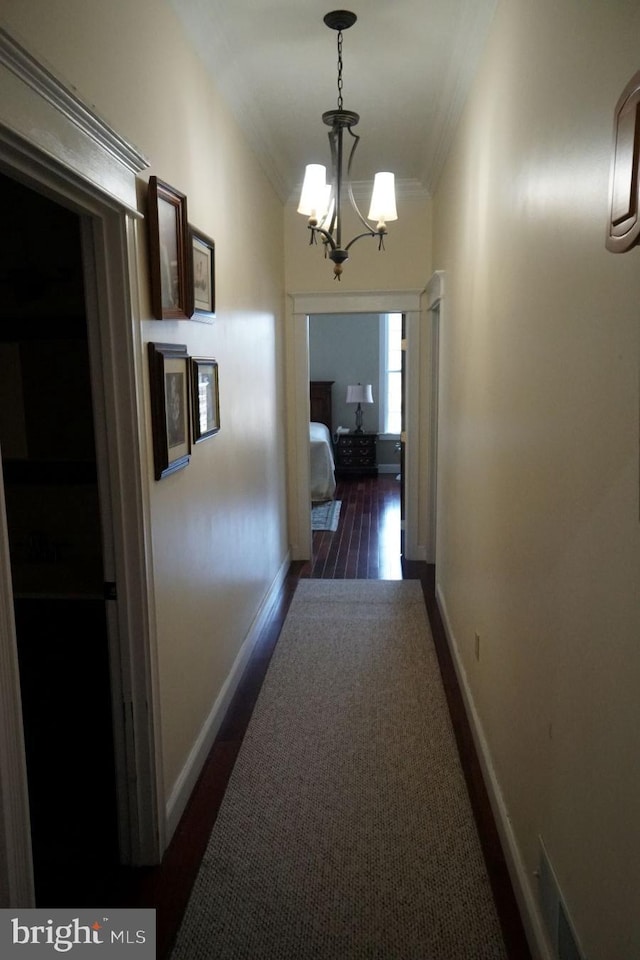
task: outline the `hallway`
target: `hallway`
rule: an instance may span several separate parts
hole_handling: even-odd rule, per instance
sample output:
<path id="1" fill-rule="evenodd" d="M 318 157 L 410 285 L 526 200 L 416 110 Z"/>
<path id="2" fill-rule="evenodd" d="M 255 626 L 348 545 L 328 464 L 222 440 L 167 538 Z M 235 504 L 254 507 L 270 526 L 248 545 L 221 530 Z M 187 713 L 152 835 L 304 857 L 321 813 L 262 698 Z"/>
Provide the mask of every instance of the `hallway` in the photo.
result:
<path id="1" fill-rule="evenodd" d="M 457 749 L 419 580 L 300 579 L 210 838 L 171 960 L 313 960 L 508 960 Z"/>
<path id="2" fill-rule="evenodd" d="M 510 960 L 531 960 L 510 882 L 435 598 L 435 568 L 423 563 L 399 560 L 399 483 L 385 476 L 340 482 L 335 496 L 345 505 L 336 534 L 314 533 L 314 564 L 294 562 L 271 613 L 269 625 L 261 635 L 187 809 L 160 866 L 128 874 L 124 880 L 120 879 L 111 893 L 113 904 L 151 906 L 157 910 L 157 957 L 168 958 L 230 776 L 299 578 L 348 579 L 417 579 L 421 583 L 464 774 L 508 954 Z"/>
<path id="3" fill-rule="evenodd" d="M 294 481 L 306 449 L 307 315 L 404 310 L 410 313 L 406 363 L 416 394 L 406 408 L 411 497 L 406 502 L 409 556 L 436 557 L 427 535 L 437 528 L 437 568 L 401 563 L 402 574 L 422 584 L 464 766 L 498 901 L 509 890 L 461 701 L 468 712 L 532 951 L 545 957 L 569 931 L 579 955 L 604 960 L 640 957 L 637 729 L 640 725 L 640 529 L 638 504 L 639 204 L 640 3 L 498 0 L 487 23 L 486 44 L 471 58 L 458 28 L 478 39 L 476 3 L 448 4 L 449 33 L 427 4 L 370 3 L 347 43 L 347 105 L 363 115 L 357 178 L 385 164 L 396 174 L 399 203 L 386 251 L 360 240 L 338 285 L 297 210 L 304 151 L 322 135 L 321 112 L 329 104 L 309 63 L 326 62 L 327 33 L 315 4 L 275 4 L 279 16 L 254 17 L 255 4 L 3 0 L 0 35 L 0 150 L 3 173 L 80 216 L 87 257 L 95 269 L 92 293 L 99 398 L 110 426 L 104 439 L 116 548 L 104 561 L 108 597 L 117 585 L 119 650 L 130 648 L 113 714 L 127 727 L 121 825 L 140 863 L 156 863 L 165 847 L 155 819 L 177 822 L 210 749 L 199 785 L 161 868 L 96 879 L 98 890 L 64 861 L 60 864 L 85 902 L 157 904 L 165 947 L 170 943 L 229 774 L 295 586 L 316 576 L 288 558 L 310 556 L 306 485 Z M 35 366 L 21 342 L 34 332 L 34 304 L 69 278 L 46 231 L 31 229 L 25 255 L 2 271 L 3 304 L 19 335 L 3 344 L 3 371 L 22 367 L 27 379 L 0 377 L 32 399 L 34 420 L 0 429 L 0 441 L 24 460 L 30 433 L 46 424 L 38 409 L 66 370 L 79 371 L 70 343 Z M 146 344 L 159 341 L 220 364 L 220 432 L 193 447 L 188 465 L 161 481 L 154 480 L 152 441 L 163 432 L 153 406 Z M 32 902 L 30 830 L 9 561 L 0 580 L 0 677 L 5 721 L 0 727 L 1 780 L 0 893 L 3 904 Z M 215 316 L 165 322 L 153 308 L 151 280 L 160 232 L 147 229 L 152 175 L 188 199 L 188 225 L 215 244 Z M 76 426 L 84 395 L 74 390 L 60 420 L 71 436 L 67 466 L 77 476 L 83 446 Z M 343 576 L 380 577 L 360 529 L 357 556 L 346 560 Z M 211 30 L 190 34 L 176 12 L 188 6 L 209 10 Z M 398 102 L 367 111 L 368 71 Z M 422 82 L 431 47 L 452 57 L 433 83 Z M 409 95 L 405 39 L 417 42 L 418 93 Z M 67 296 L 42 333 L 56 336 L 75 314 Z M 259 34 L 254 44 L 224 30 L 215 8 Z M 263 90 L 279 76 L 274 123 L 261 108 Z M 255 655 L 227 719 L 226 708 L 255 642 Z M 409 137 L 389 136 L 386 119 L 409 121 Z M 59 556 L 76 535 L 56 521 Z M 611 228 L 634 248 L 613 254 Z M 335 380 L 330 355 L 313 376 Z M 331 571 L 336 537 L 327 546 L 322 578 Z M 369 54 L 381 46 L 394 76 Z M 428 481 L 437 437 L 437 488 Z M 0 511 L 5 557 L 10 549 L 4 511 Z M 345 384 L 366 379 L 358 361 Z M 180 258 L 180 274 L 186 282 L 193 257 Z M 353 409 L 341 409 L 336 423 L 353 423 Z M 228 67 L 247 83 L 241 96 Z M 440 103 L 440 93 L 455 94 L 449 110 Z M 407 164 L 412 144 L 421 158 Z M 211 37 L 226 49 L 216 57 Z M 384 160 L 387 142 L 398 155 Z"/>

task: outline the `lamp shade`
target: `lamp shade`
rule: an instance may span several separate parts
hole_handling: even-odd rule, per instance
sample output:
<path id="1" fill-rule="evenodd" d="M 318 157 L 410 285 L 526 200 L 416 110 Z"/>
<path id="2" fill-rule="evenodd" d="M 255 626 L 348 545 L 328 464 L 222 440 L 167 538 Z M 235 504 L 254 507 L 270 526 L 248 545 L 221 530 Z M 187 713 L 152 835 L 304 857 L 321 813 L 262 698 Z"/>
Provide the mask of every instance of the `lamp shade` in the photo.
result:
<path id="1" fill-rule="evenodd" d="M 368 218 L 382 223 L 398 219 L 397 215 L 395 193 L 395 181 L 394 174 L 390 172 L 377 172 L 375 176 L 370 208 Z"/>
<path id="2" fill-rule="evenodd" d="M 349 385 L 347 388 L 346 403 L 374 403 L 371 384 L 362 385 L 361 383 L 356 385 Z"/>
<path id="3" fill-rule="evenodd" d="M 305 174 L 297 212 L 320 221 L 325 217 L 329 203 L 331 185 L 326 183 L 326 169 L 324 165 L 318 164 L 308 164 L 305 169 Z"/>

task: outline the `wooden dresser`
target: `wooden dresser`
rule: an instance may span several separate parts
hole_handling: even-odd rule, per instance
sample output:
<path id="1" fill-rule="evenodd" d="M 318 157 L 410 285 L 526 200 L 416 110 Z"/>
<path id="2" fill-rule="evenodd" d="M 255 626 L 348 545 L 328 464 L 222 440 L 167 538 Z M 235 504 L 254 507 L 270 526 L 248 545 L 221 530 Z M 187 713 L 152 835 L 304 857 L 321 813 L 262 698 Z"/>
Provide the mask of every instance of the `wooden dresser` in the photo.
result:
<path id="1" fill-rule="evenodd" d="M 370 432 L 356 433 L 338 434 L 335 454 L 336 472 L 345 475 L 377 475 L 378 471 L 377 462 L 376 443 L 378 435 Z"/>
<path id="2" fill-rule="evenodd" d="M 310 381 L 310 421 L 324 423 L 328 428 L 331 435 L 333 436 L 332 418 L 332 388 L 334 381 Z"/>

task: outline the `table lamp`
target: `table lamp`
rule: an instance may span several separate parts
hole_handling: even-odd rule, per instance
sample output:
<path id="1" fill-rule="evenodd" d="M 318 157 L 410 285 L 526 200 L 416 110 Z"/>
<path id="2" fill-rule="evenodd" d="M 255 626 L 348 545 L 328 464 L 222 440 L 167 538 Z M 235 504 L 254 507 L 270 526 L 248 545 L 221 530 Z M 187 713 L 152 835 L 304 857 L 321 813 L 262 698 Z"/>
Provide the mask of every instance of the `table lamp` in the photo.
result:
<path id="1" fill-rule="evenodd" d="M 363 385 L 359 383 L 356 385 L 349 385 L 347 388 L 346 402 L 357 404 L 355 416 L 356 426 L 355 433 L 363 433 L 362 425 L 363 419 L 362 403 L 373 403 L 372 387 L 371 384 Z"/>

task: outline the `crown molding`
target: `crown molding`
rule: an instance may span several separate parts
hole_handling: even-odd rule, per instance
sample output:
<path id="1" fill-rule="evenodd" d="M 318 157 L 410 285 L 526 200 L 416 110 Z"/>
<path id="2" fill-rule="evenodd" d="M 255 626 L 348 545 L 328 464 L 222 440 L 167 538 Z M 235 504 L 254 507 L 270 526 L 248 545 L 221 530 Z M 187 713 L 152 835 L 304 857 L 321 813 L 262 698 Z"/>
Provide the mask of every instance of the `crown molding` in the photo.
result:
<path id="1" fill-rule="evenodd" d="M 117 133 L 88 107 L 51 72 L 40 63 L 10 35 L 0 27 L 0 63 L 63 116 L 131 172 L 136 174 L 149 166 L 149 162 L 136 148 Z"/>
<path id="2" fill-rule="evenodd" d="M 449 69 L 443 77 L 440 93 L 436 98 L 438 108 L 433 126 L 433 134 L 423 156 L 423 165 L 430 194 L 435 194 L 441 174 L 454 141 L 455 135 L 477 71 L 484 47 L 484 41 L 488 35 L 497 5 L 497 0 L 481 5 L 474 0 L 463 0 L 463 8 L 458 15 L 469 27 L 466 31 L 457 31 L 449 62 Z"/>

